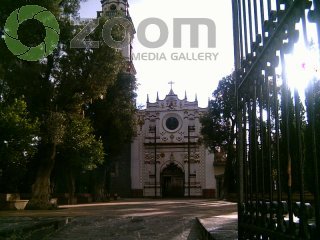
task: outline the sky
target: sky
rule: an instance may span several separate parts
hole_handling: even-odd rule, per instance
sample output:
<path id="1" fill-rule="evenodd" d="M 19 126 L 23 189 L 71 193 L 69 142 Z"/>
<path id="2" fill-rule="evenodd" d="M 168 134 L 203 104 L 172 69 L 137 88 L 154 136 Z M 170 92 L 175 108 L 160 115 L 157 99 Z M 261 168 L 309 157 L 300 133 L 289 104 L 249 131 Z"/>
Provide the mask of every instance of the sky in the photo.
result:
<path id="1" fill-rule="evenodd" d="M 151 103 L 156 101 L 157 92 L 159 92 L 159 98 L 163 99 L 170 90 L 169 82 L 174 81 L 173 90 L 181 100 L 187 91 L 188 101 L 194 101 L 196 93 L 200 107 L 207 107 L 208 101 L 219 82 L 223 77 L 229 75 L 233 70 L 233 50 L 232 17 L 231 1 L 211 0 L 199 0 L 195 1 L 181 0 L 129 0 L 130 7 L 129 10 L 136 30 L 140 29 L 142 21 L 149 18 L 157 18 L 162 20 L 168 28 L 168 39 L 161 47 L 153 48 L 149 48 L 143 45 L 141 39 L 136 36 L 133 43 L 133 50 L 135 58 L 134 63 L 137 72 L 138 90 L 137 105 L 146 105 L 147 93 Z M 180 48 L 173 48 L 173 42 L 174 34 L 173 23 L 179 18 L 205 18 L 214 22 L 216 27 L 216 47 L 208 47 L 208 29 L 203 25 L 199 27 L 199 44 L 197 48 L 190 48 L 190 28 L 186 25 L 182 26 L 182 44 Z M 88 0 L 81 5 L 80 16 L 84 18 L 96 18 L 96 11 L 101 11 L 101 5 L 100 0 Z M 160 31 L 159 27 L 153 24 L 149 24 L 143 33 L 149 42 L 156 42 L 164 33 Z"/>

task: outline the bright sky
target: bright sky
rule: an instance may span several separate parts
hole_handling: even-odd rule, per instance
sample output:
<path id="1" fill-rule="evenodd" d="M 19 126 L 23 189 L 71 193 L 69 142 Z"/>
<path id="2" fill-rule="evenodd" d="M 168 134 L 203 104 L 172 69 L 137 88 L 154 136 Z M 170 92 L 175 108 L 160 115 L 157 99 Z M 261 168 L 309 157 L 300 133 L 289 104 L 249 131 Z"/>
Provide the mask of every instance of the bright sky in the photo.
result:
<path id="1" fill-rule="evenodd" d="M 181 0 L 129 0 L 130 7 L 129 11 L 136 29 L 143 20 L 151 17 L 163 20 L 166 24 L 169 30 L 169 36 L 168 40 L 162 47 L 154 49 L 144 47 L 136 37 L 133 44 L 133 51 L 135 55 L 142 54 L 148 54 L 148 59 L 134 61 L 135 67 L 137 71 L 137 78 L 139 86 L 138 91 L 137 105 L 145 105 L 147 96 L 149 93 L 150 102 L 155 102 L 158 90 L 160 99 L 163 99 L 170 89 L 169 81 L 175 82 L 173 89 L 180 99 L 182 99 L 186 90 L 189 101 L 193 101 L 197 93 L 199 105 L 202 107 L 207 107 L 208 99 L 216 88 L 218 83 L 221 78 L 231 73 L 233 69 L 233 49 L 231 1 L 211 0 L 199 0 L 195 1 Z M 200 26 L 199 41 L 199 48 L 190 48 L 190 31 L 188 26 L 182 26 L 182 48 L 173 48 L 173 24 L 174 18 L 208 18 L 214 21 L 216 26 L 216 48 L 208 48 L 208 32 L 206 26 Z M 82 4 L 80 13 L 81 17 L 96 17 L 96 11 L 101 11 L 101 5 L 100 0 L 89 0 Z M 155 25 L 151 25 L 147 27 L 145 35 L 150 42 L 157 41 L 160 35 L 160 29 Z M 173 60 L 173 56 L 181 56 L 181 53 L 185 57 L 192 58 L 193 55 L 196 60 Z M 206 54 L 211 54 L 211 59 L 199 60 L 199 52 L 203 57 Z M 153 56 L 165 56 L 160 60 L 152 60 Z"/>

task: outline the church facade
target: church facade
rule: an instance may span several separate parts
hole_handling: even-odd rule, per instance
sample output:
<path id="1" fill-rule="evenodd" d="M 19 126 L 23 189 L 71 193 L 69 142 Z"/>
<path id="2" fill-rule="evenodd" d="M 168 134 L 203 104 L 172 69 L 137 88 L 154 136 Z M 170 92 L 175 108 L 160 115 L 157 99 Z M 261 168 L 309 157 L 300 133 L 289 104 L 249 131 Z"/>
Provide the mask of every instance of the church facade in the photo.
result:
<path id="1" fill-rule="evenodd" d="M 197 100 L 189 102 L 186 96 L 180 100 L 171 87 L 170 91 L 162 101 L 158 96 L 154 103 L 147 101 L 146 109 L 137 111 L 137 135 L 131 145 L 131 186 L 133 196 L 154 197 L 215 197 L 215 191 L 216 187 L 214 172 L 214 157 L 201 142 L 201 124 L 199 118 L 208 110 L 205 108 L 199 108 Z"/>
<path id="2" fill-rule="evenodd" d="M 137 111 L 137 134 L 131 145 L 123 146 L 123 152 L 116 156 L 108 160 L 107 190 L 111 195 L 115 194 L 124 197 L 217 197 L 216 185 L 219 186 L 216 182 L 214 164 L 213 165 L 214 157 L 201 142 L 201 129 L 200 116 L 208 110 L 205 108 L 200 108 L 197 101 L 188 101 L 186 95 L 182 100 L 174 93 L 171 81 L 171 90 L 162 101 L 157 97 L 156 101 L 152 103 L 147 100 L 146 109 Z M 129 5 L 128 0 L 101 0 L 102 6 L 102 11 L 97 12 L 97 17 L 104 17 L 108 18 L 119 17 L 125 18 L 132 22 L 129 12 Z M 132 42 L 135 32 L 133 28 L 133 32 L 127 32 L 128 46 L 121 49 L 122 54 L 126 60 L 127 64 L 123 72 L 124 74 L 135 75 L 136 73 L 132 60 Z"/>

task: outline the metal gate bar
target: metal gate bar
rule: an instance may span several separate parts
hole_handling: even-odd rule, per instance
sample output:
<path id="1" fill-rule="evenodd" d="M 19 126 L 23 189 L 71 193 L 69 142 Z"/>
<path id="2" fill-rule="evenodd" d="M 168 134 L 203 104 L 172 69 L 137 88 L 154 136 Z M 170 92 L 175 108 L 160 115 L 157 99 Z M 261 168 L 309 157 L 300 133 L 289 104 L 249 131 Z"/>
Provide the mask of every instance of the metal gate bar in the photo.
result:
<path id="1" fill-rule="evenodd" d="M 239 239 L 320 239 L 320 198 L 319 194 L 320 138 L 315 132 L 320 132 L 320 76 L 315 75 L 310 81 L 303 96 L 297 87 L 290 87 L 288 74 L 295 69 L 288 68 L 286 61 L 294 46 L 301 41 L 308 50 L 310 46 L 310 33 L 308 26 L 315 25 L 317 41 L 314 45 L 312 51 L 318 53 L 317 65 L 320 65 L 319 55 L 320 37 L 320 0 L 232 0 L 234 40 L 235 75 L 237 99 L 237 152 L 238 174 L 237 178 L 239 193 L 238 211 Z M 296 24 L 301 25 L 300 29 L 296 29 Z"/>

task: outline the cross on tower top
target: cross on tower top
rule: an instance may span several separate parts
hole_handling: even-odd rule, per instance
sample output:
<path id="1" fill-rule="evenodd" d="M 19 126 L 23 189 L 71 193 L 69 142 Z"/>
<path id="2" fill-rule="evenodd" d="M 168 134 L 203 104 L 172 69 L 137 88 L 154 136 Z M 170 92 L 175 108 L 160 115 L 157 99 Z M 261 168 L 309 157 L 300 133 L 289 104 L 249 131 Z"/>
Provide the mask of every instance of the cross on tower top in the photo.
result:
<path id="1" fill-rule="evenodd" d="M 169 81 L 171 82 L 167 83 L 171 85 L 171 91 L 172 89 L 172 85 L 175 84 L 173 81 Z"/>

